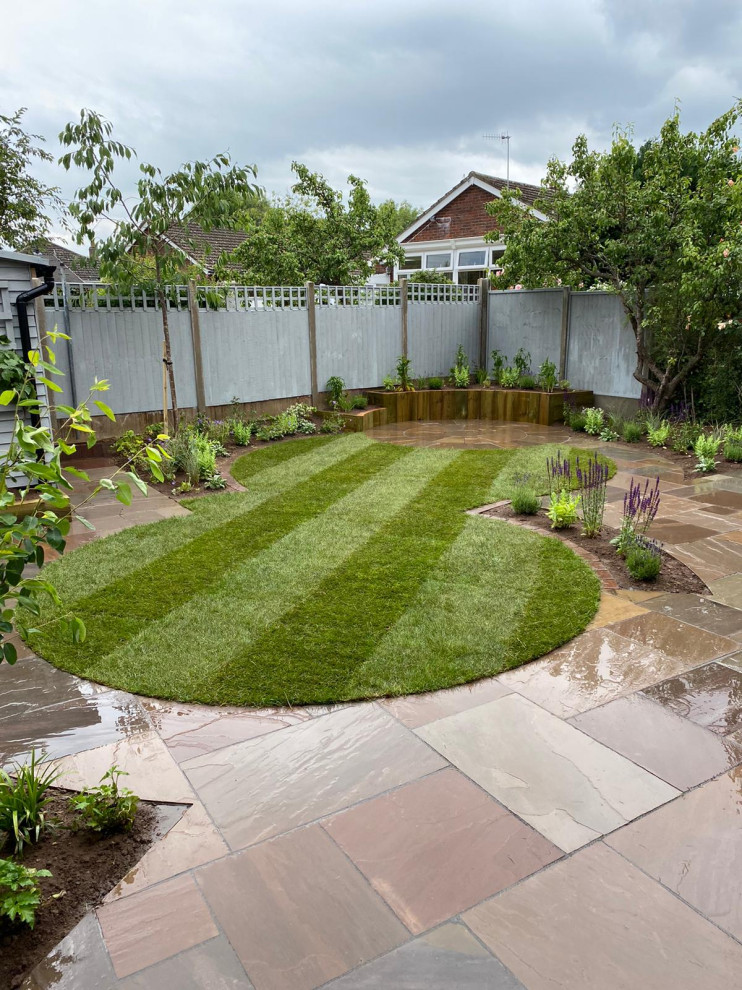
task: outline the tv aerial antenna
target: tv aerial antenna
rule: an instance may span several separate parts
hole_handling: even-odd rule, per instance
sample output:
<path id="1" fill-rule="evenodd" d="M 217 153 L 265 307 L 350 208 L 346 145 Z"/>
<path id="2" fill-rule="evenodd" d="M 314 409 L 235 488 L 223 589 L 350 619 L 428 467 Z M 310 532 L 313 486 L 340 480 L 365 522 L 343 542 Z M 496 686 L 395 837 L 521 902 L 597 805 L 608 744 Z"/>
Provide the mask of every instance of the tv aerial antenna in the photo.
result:
<path id="1" fill-rule="evenodd" d="M 490 140 L 498 140 L 506 143 L 507 164 L 506 167 L 506 186 L 509 191 L 510 185 L 510 145 L 511 135 L 505 131 L 500 133 L 484 134 L 483 137 Z"/>

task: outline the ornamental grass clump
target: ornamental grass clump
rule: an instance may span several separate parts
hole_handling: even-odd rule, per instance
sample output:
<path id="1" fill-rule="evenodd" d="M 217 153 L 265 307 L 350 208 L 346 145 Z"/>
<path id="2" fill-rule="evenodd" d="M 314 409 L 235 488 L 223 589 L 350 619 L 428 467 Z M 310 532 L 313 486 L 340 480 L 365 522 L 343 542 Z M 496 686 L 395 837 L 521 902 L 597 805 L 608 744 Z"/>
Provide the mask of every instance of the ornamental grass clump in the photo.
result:
<path id="1" fill-rule="evenodd" d="M 626 553 L 626 564 L 631 577 L 636 580 L 647 581 L 655 580 L 661 571 L 662 563 L 661 549 L 657 542 L 642 536 L 637 536 Z"/>
<path id="2" fill-rule="evenodd" d="M 632 477 L 628 492 L 624 496 L 623 515 L 619 535 L 611 541 L 620 555 L 624 557 L 639 537 L 645 537 L 657 513 L 660 503 L 660 479 L 657 475 L 654 485 L 650 488 L 650 481 L 646 481 L 643 490 L 639 481 L 635 483 Z"/>
<path id="3" fill-rule="evenodd" d="M 581 501 L 583 525 L 583 534 L 591 539 L 597 537 L 602 529 L 606 498 L 606 493 L 609 474 L 609 467 L 595 456 L 590 455 L 584 468 L 580 463 L 579 456 L 576 461 L 576 476 Z"/>
<path id="4" fill-rule="evenodd" d="M 36 751 L 32 750 L 29 763 L 14 766 L 12 774 L 0 769 L 0 832 L 5 833 L 6 841 L 13 841 L 15 854 L 21 854 L 25 845 L 37 842 L 46 826 L 46 808 L 51 799 L 48 791 L 61 774 L 46 761 L 46 754 L 37 755 Z"/>
<path id="5" fill-rule="evenodd" d="M 541 502 L 540 498 L 536 492 L 530 475 L 526 474 L 521 474 L 514 477 L 514 485 L 511 498 L 511 507 L 516 514 L 523 515 L 532 515 L 536 514 L 541 506 Z"/>

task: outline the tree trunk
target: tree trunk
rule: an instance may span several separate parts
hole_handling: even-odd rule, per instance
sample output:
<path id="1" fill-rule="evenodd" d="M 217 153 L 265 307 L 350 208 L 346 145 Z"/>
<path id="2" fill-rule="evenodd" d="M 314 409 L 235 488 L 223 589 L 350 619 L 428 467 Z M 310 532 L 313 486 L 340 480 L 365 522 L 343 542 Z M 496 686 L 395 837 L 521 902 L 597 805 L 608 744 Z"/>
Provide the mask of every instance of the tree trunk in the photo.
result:
<path id="1" fill-rule="evenodd" d="M 177 431 L 178 425 L 178 410 L 176 388 L 170 340 L 167 303 L 160 276 L 160 270 L 159 259 L 156 259 L 157 295 L 162 315 L 163 333 L 165 344 L 165 358 L 171 395 L 171 406 L 173 417 L 173 431 Z"/>

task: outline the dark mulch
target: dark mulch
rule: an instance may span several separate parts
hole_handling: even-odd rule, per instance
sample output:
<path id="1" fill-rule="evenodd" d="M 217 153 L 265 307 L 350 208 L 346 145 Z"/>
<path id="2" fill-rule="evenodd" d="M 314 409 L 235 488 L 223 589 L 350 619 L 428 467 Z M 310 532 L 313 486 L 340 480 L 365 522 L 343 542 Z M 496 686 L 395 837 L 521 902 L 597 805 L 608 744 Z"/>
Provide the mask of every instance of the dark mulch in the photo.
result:
<path id="1" fill-rule="evenodd" d="M 515 520 L 534 526 L 564 541 L 572 542 L 592 552 L 608 570 L 620 588 L 635 590 L 649 590 L 661 592 L 707 594 L 710 590 L 691 569 L 662 549 L 663 564 L 660 574 L 654 581 L 635 581 L 629 574 L 624 561 L 609 542 L 618 534 L 618 530 L 606 526 L 597 538 L 588 538 L 581 535 L 579 525 L 563 530 L 553 530 L 544 508 L 534 516 L 515 515 L 510 504 L 485 511 L 484 515 Z"/>
<path id="2" fill-rule="evenodd" d="M 10 924 L 5 918 L 0 923 L 0 987 L 9 990 L 20 986 L 24 975 L 48 954 L 58 942 L 68 934 L 89 910 L 97 906 L 105 896 L 142 857 L 149 847 L 172 827 L 182 814 L 183 806 L 140 803 L 132 831 L 99 836 L 86 830 L 75 830 L 77 818 L 67 809 L 70 792 L 56 790 L 48 808 L 47 820 L 59 820 L 54 830 L 47 831 L 38 844 L 25 847 L 22 862 L 28 867 L 51 870 L 52 877 L 41 880 L 43 898 L 33 930 L 21 923 Z M 0 854 L 7 858 L 12 850 L 6 849 Z"/>

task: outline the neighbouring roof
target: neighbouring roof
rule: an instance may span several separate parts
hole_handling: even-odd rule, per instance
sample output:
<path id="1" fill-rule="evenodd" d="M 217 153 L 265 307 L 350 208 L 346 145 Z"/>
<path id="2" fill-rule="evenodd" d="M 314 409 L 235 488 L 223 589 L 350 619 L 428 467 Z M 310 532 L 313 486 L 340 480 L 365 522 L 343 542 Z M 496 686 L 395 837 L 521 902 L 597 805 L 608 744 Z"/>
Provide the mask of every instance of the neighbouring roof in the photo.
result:
<path id="1" fill-rule="evenodd" d="M 88 257 L 55 242 L 47 240 L 39 243 L 33 254 L 48 258 L 51 264 L 56 265 L 55 281 L 61 281 L 63 268 L 65 281 L 75 283 L 95 282 L 100 280 L 99 270 L 96 266 L 92 265 Z"/>
<path id="2" fill-rule="evenodd" d="M 222 253 L 231 253 L 245 241 L 247 236 L 246 232 L 224 228 L 216 228 L 206 231 L 196 221 L 187 221 L 184 225 L 174 224 L 167 230 L 167 239 L 178 248 L 195 264 L 205 269 L 212 269 Z"/>
<path id="3" fill-rule="evenodd" d="M 508 179 L 472 171 L 455 186 L 449 190 L 416 218 L 414 222 L 397 237 L 400 243 L 410 236 L 417 230 L 435 216 L 439 209 L 451 202 L 467 189 L 475 185 L 483 189 L 491 191 L 494 197 L 499 196 L 501 190 L 507 188 Z M 520 190 L 522 202 L 531 209 L 537 197 L 543 195 L 543 189 L 539 186 L 522 182 L 511 178 L 509 183 L 511 188 Z M 542 216 L 535 211 L 537 216 Z"/>

